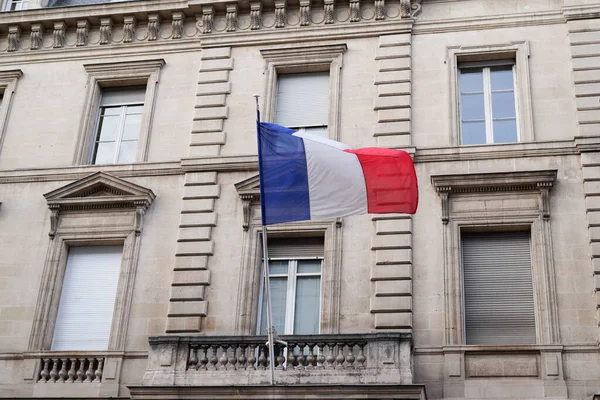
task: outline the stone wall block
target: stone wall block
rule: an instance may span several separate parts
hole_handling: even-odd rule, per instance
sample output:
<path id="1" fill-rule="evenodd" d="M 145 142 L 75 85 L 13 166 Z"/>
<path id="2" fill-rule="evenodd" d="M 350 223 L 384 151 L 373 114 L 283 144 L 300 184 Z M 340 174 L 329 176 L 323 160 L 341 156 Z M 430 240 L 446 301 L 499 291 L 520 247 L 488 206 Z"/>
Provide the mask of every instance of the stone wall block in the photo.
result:
<path id="1" fill-rule="evenodd" d="M 397 249 L 407 249 L 412 248 L 412 234 L 401 234 L 399 235 L 377 235 L 372 237 L 371 250 Z"/>
<path id="2" fill-rule="evenodd" d="M 370 300 L 370 312 L 373 313 L 384 312 L 382 313 L 399 312 L 411 312 L 412 308 L 412 296 L 396 296 L 394 297 L 372 297 Z"/>
<path id="3" fill-rule="evenodd" d="M 379 37 L 379 47 L 403 46 L 410 45 L 412 37 L 410 33 L 404 33 L 406 34 L 383 35 Z"/>
<path id="4" fill-rule="evenodd" d="M 382 266 L 373 266 L 371 269 L 371 281 L 389 280 L 412 279 L 412 265 L 386 265 Z"/>
<path id="5" fill-rule="evenodd" d="M 211 239 L 212 227 L 191 227 L 189 228 L 180 228 L 179 231 L 177 240 L 181 242 L 186 241 L 209 240 Z"/>
<path id="6" fill-rule="evenodd" d="M 227 106 L 222 107 L 206 107 L 196 108 L 194 112 L 194 120 L 199 120 L 222 119 L 227 119 L 229 110 Z"/>
<path id="7" fill-rule="evenodd" d="M 387 281 L 375 281 L 375 292 L 377 297 L 383 297 L 395 295 L 412 295 L 412 280 L 391 280 Z"/>
<path id="8" fill-rule="evenodd" d="M 178 270 L 174 271 L 173 280 L 173 286 L 185 286 L 210 285 L 210 271 L 206 270 Z"/>
<path id="9" fill-rule="evenodd" d="M 204 300 L 205 286 L 199 285 L 194 286 L 171 286 L 171 301 L 200 301 Z"/>
<path id="10" fill-rule="evenodd" d="M 202 316 L 206 316 L 208 307 L 208 303 L 205 301 L 178 301 L 169 303 L 168 317 L 181 317 Z"/>
<path id="11" fill-rule="evenodd" d="M 226 132 L 203 132 L 201 133 L 193 132 L 191 136 L 190 146 L 195 146 L 218 145 L 224 145 L 226 140 Z"/>
<path id="12" fill-rule="evenodd" d="M 403 148 L 411 146 L 411 138 L 409 134 L 402 134 L 404 135 L 386 136 L 377 136 L 377 147 L 396 148 Z"/>
<path id="13" fill-rule="evenodd" d="M 218 70 L 216 71 L 212 71 L 200 72 L 198 75 L 198 84 L 211 83 L 225 83 L 229 81 L 229 70 Z"/>
<path id="14" fill-rule="evenodd" d="M 201 317 L 169 317 L 167 321 L 167 325 L 166 330 L 167 333 L 179 333 L 183 332 L 196 333 L 201 331 Z"/>
<path id="15" fill-rule="evenodd" d="M 216 132 L 223 130 L 224 123 L 224 119 L 213 119 L 209 120 L 198 120 L 192 122 L 192 133 Z"/>
<path id="16" fill-rule="evenodd" d="M 224 70 L 233 70 L 233 59 L 229 58 L 223 59 L 205 59 L 203 58 L 201 62 L 200 72 L 206 72 Z"/>
<path id="17" fill-rule="evenodd" d="M 184 182 L 185 186 L 198 185 L 207 185 L 216 184 L 217 180 L 217 172 L 191 172 L 185 174 Z"/>
<path id="18" fill-rule="evenodd" d="M 412 313 L 379 313 L 374 315 L 375 329 L 412 329 Z"/>
<path id="19" fill-rule="evenodd" d="M 202 50 L 202 60 L 210 60 L 227 59 L 231 57 L 231 47 L 221 47 L 217 48 L 206 48 Z"/>
<path id="20" fill-rule="evenodd" d="M 401 121 L 403 122 L 380 123 L 376 124 L 374 130 L 374 136 L 382 136 L 399 135 L 410 134 L 411 125 L 409 121 Z"/>
<path id="21" fill-rule="evenodd" d="M 387 220 L 389 219 L 378 220 L 375 222 L 376 232 L 378 235 L 395 234 L 406 233 L 410 233 L 412 228 L 412 218 L 405 218 L 403 219 L 395 219 Z"/>
<path id="22" fill-rule="evenodd" d="M 215 95 L 197 95 L 196 100 L 195 107 L 214 107 L 225 106 L 226 102 L 227 94 L 217 94 Z"/>
<path id="23" fill-rule="evenodd" d="M 214 241 L 187 241 L 185 242 L 178 242 L 176 248 L 176 256 L 185 255 L 213 255 L 214 249 Z"/>

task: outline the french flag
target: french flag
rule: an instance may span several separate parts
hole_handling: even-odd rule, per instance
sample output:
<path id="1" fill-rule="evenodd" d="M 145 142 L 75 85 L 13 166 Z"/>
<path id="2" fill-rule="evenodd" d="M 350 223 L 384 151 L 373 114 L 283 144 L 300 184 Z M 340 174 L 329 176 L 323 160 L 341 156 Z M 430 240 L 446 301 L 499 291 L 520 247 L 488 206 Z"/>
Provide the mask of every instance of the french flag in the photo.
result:
<path id="1" fill-rule="evenodd" d="M 410 155 L 404 151 L 382 148 L 368 148 L 352 150 L 345 144 L 314 135 L 273 124 L 257 122 L 262 216 L 263 225 L 306 220 L 320 220 L 362 214 L 404 213 L 415 214 L 418 203 L 418 190 L 416 174 Z"/>

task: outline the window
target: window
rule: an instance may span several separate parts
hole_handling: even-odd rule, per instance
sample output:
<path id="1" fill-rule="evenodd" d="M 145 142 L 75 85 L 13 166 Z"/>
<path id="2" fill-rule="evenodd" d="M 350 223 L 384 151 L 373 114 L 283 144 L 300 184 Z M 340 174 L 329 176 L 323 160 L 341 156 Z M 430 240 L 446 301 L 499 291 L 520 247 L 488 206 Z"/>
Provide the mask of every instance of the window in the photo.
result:
<path id="1" fill-rule="evenodd" d="M 163 59 L 99 64 L 83 65 L 88 75 L 87 91 L 84 106 L 84 111 L 80 123 L 80 133 L 77 139 L 76 151 L 73 160 L 75 165 L 86 164 L 129 163 L 146 161 L 160 71 L 165 63 Z"/>
<path id="2" fill-rule="evenodd" d="M 464 311 L 466 339 L 466 344 L 488 345 L 529 344 L 536 344 L 534 299 L 530 247 L 530 231 L 517 231 L 513 232 L 461 232 L 462 250 Z"/>
<path id="3" fill-rule="evenodd" d="M 4 11 L 11 11 L 26 10 L 28 7 L 29 0 L 6 0 L 4 6 Z"/>
<path id="4" fill-rule="evenodd" d="M 144 108 L 145 86 L 140 87 L 118 88 L 108 88 L 102 90 L 96 133 L 95 143 L 91 159 L 91 164 L 126 163 L 135 162 L 137 153 L 141 125 Z"/>
<path id="5" fill-rule="evenodd" d="M 449 104 L 452 122 L 449 141 L 451 145 L 479 145 L 524 142 L 534 141 L 534 133 L 529 74 L 529 47 L 527 41 L 493 45 L 484 44 L 472 46 L 447 46 L 450 89 Z"/>
<path id="6" fill-rule="evenodd" d="M 301 238 L 269 239 L 269 272 L 273 326 L 279 334 L 320 334 L 321 294 L 321 275 L 324 251 L 323 238 L 313 237 Z M 259 315 L 260 324 L 257 334 L 264 334 L 266 330 L 266 298 L 263 287 L 261 291 L 261 309 Z"/>
<path id="7" fill-rule="evenodd" d="M 276 100 L 275 123 L 294 129 L 303 129 L 310 133 L 328 137 L 327 129 L 329 114 L 329 72 L 315 72 L 311 73 L 284 74 L 278 76 Z"/>
<path id="8" fill-rule="evenodd" d="M 517 122 L 515 88 L 514 87 L 515 65 L 513 60 L 477 63 L 459 63 L 460 115 L 461 144 L 467 145 L 474 144 L 509 143 L 518 141 L 518 126 Z"/>
<path id="9" fill-rule="evenodd" d="M 6 131 L 9 113 L 14 95 L 18 79 L 23 75 L 22 70 L 9 70 L 7 71 L 0 71 L 0 151 L 1 151 Z"/>
<path id="10" fill-rule="evenodd" d="M 84 247 L 71 247 L 69 251 L 52 342 L 51 350 L 107 350 L 108 346 L 117 291 L 117 287 L 123 250 L 123 246 L 86 246 Z"/>

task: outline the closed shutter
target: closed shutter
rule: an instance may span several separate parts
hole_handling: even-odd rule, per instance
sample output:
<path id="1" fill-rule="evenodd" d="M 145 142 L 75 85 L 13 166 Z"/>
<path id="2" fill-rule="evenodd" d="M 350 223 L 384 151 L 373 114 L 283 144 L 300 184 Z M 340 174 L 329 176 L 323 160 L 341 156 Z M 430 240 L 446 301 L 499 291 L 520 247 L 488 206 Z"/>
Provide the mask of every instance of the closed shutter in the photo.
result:
<path id="1" fill-rule="evenodd" d="M 129 87 L 124 87 L 108 88 L 102 89 L 101 101 L 100 106 L 107 106 L 129 104 L 143 104 L 145 99 L 146 87 L 144 86 L 133 86 Z"/>
<path id="2" fill-rule="evenodd" d="M 123 246 L 88 246 L 84 247 L 70 247 L 54 332 L 51 350 L 108 350 L 108 345 L 116 296 Z"/>
<path id="3" fill-rule="evenodd" d="M 312 258 L 312 257 L 321 258 L 324 256 L 324 242 L 323 237 L 296 237 L 292 238 L 268 238 L 268 250 L 270 259 L 276 258 L 285 259 Z"/>
<path id="4" fill-rule="evenodd" d="M 466 343 L 486 345 L 517 344 L 536 344 L 534 301 L 530 247 L 530 233 L 526 231 L 511 232 L 462 233 L 462 245 Z"/>
<path id="5" fill-rule="evenodd" d="M 277 95 L 276 102 L 275 123 L 291 128 L 312 127 L 324 127 L 328 125 L 329 85 L 329 72 L 318 72 L 316 73 L 306 73 L 283 75 L 279 76 L 277 82 Z"/>

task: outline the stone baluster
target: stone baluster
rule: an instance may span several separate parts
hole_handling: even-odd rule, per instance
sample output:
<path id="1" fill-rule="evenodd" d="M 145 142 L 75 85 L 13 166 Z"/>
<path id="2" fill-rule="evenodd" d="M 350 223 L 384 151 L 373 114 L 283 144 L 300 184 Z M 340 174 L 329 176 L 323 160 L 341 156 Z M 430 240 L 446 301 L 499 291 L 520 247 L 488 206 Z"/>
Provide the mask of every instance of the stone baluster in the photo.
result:
<path id="1" fill-rule="evenodd" d="M 40 372 L 40 381 L 44 383 L 46 383 L 48 381 L 49 375 L 49 369 L 50 359 L 47 358 L 42 360 L 43 362 L 43 366 L 41 371 Z"/>
<path id="2" fill-rule="evenodd" d="M 323 343 L 317 343 L 318 351 L 316 358 L 316 369 L 324 369 L 324 364 L 325 360 L 324 353 L 324 348 L 325 344 Z"/>
<path id="3" fill-rule="evenodd" d="M 71 360 L 70 358 L 70 367 L 68 371 L 68 378 L 67 382 L 69 383 L 73 383 L 76 375 L 76 363 L 77 359 L 76 358 L 72 358 Z"/>
<path id="4" fill-rule="evenodd" d="M 298 365 L 294 368 L 300 370 L 304 370 L 306 365 L 306 357 L 304 354 L 304 349 L 306 345 L 305 343 L 299 342 L 298 345 L 299 351 L 297 357 L 296 355 L 297 364 Z"/>
<path id="5" fill-rule="evenodd" d="M 227 353 L 228 351 L 228 347 L 227 345 L 218 346 L 221 348 L 221 355 L 219 359 L 219 361 L 218 370 L 227 370 L 226 365 L 228 361 Z"/>
<path id="6" fill-rule="evenodd" d="M 256 364 L 256 355 L 255 357 L 256 345 L 250 345 L 249 347 L 248 360 L 247 368 L 245 369 L 252 370 L 256 369 L 255 362 Z"/>
<path id="7" fill-rule="evenodd" d="M 207 355 L 208 350 L 209 346 L 207 345 L 202 345 L 200 346 L 201 352 L 201 357 L 198 364 L 197 369 L 203 370 L 207 370 L 207 365 L 209 361 Z"/>
<path id="8" fill-rule="evenodd" d="M 85 374 L 84 369 L 85 371 L 85 358 L 80 358 L 78 359 L 79 363 L 79 369 L 78 369 L 76 374 L 77 376 L 77 382 L 83 382 L 83 381 Z"/>
<path id="9" fill-rule="evenodd" d="M 61 358 L 61 365 L 60 369 L 58 373 L 59 377 L 59 381 L 64 383 L 67 377 L 67 368 L 66 370 L 68 360 L 67 358 L 63 358 L 62 360 Z"/>
<path id="10" fill-rule="evenodd" d="M 336 364 L 335 368 L 338 369 L 342 369 L 344 368 L 344 364 L 345 358 L 343 354 L 344 343 L 337 343 L 337 346 L 338 354 L 335 360 Z"/>
<path id="11" fill-rule="evenodd" d="M 353 354 L 354 343 L 348 343 L 348 353 L 345 358 L 346 364 L 346 368 L 349 369 L 354 369 L 355 356 Z"/>
<path id="12" fill-rule="evenodd" d="M 101 382 L 103 373 L 103 368 L 104 358 L 100 358 L 99 360 L 98 358 L 98 364 L 97 368 L 94 373 L 96 377 L 95 382 Z"/>
<path id="13" fill-rule="evenodd" d="M 237 357 L 238 369 L 242 370 L 247 368 L 246 361 L 247 361 L 246 354 L 246 350 L 248 346 L 247 344 L 240 344 L 240 352 L 238 358 Z"/>
<path id="14" fill-rule="evenodd" d="M 226 365 L 226 369 L 229 370 L 236 370 L 237 356 L 236 358 L 237 347 L 239 347 L 235 344 L 231 344 L 227 347 L 228 357 L 228 361 Z"/>
<path id="15" fill-rule="evenodd" d="M 359 349 L 359 353 L 357 357 L 356 358 L 357 364 L 356 368 L 359 369 L 363 369 L 366 367 L 365 364 L 366 358 L 364 354 L 364 348 L 366 344 L 367 343 L 359 343 L 358 345 Z"/>
<path id="16" fill-rule="evenodd" d="M 88 362 L 88 368 L 85 373 L 86 377 L 85 381 L 83 382 L 92 382 L 95 376 L 94 373 L 94 369 L 93 367 L 95 359 L 93 358 L 87 358 Z"/>
<path id="17" fill-rule="evenodd" d="M 276 362 L 275 367 L 275 369 L 279 370 L 283 370 L 284 368 L 285 358 L 284 354 L 285 350 L 285 347 L 281 346 L 276 346 L 279 351 L 275 361 Z"/>
<path id="18" fill-rule="evenodd" d="M 50 372 L 50 381 L 54 383 L 57 381 L 58 373 L 58 365 L 59 359 L 52 359 L 52 369 Z"/>
<path id="19" fill-rule="evenodd" d="M 290 344 L 288 348 L 287 363 L 287 369 L 291 369 L 290 370 L 294 369 L 297 364 L 295 355 L 294 354 L 294 350 L 296 346 L 294 344 Z"/>
<path id="20" fill-rule="evenodd" d="M 335 359 L 334 354 L 334 348 L 335 344 L 333 343 L 329 343 L 327 344 L 328 348 L 328 354 L 326 358 L 327 365 L 326 366 L 327 369 L 334 369 L 334 363 Z"/>
<path id="21" fill-rule="evenodd" d="M 315 363 L 316 359 L 315 355 L 314 354 L 315 343 L 308 343 L 309 353 L 307 357 L 306 369 L 315 369 L 316 365 Z"/>
<path id="22" fill-rule="evenodd" d="M 188 365 L 188 369 L 197 369 L 198 360 L 197 355 L 197 348 L 195 347 L 190 346 L 190 351 Z"/>
<path id="23" fill-rule="evenodd" d="M 265 346 L 260 344 L 259 349 L 258 366 L 258 370 L 265 370 L 267 366 L 267 358 L 265 355 Z"/>
<path id="24" fill-rule="evenodd" d="M 220 347 L 217 345 L 211 345 L 212 353 L 211 352 L 210 364 L 208 367 L 209 370 L 216 370 L 217 368 L 218 359 L 217 356 L 217 349 Z"/>

